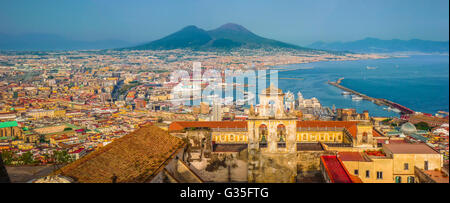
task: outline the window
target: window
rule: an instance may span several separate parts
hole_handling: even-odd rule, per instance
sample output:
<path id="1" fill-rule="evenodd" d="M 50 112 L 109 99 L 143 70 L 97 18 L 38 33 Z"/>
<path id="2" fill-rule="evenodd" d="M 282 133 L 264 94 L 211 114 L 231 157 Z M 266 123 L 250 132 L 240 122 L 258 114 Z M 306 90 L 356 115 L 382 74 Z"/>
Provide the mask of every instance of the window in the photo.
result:
<path id="1" fill-rule="evenodd" d="M 284 125 L 282 124 L 281 124 L 277 126 L 277 132 L 278 142 L 285 142 L 286 140 L 286 129 Z"/>
<path id="2" fill-rule="evenodd" d="M 409 170 L 409 164 L 408 163 L 404 163 L 404 170 Z"/>
<path id="3" fill-rule="evenodd" d="M 395 183 L 401 183 L 401 181 L 402 181 L 400 176 L 396 176 L 395 179 Z"/>
<path id="4" fill-rule="evenodd" d="M 368 170 L 366 170 L 366 178 L 370 178 L 370 171 Z"/>
<path id="5" fill-rule="evenodd" d="M 377 173 L 377 179 L 383 179 L 383 172 L 379 171 Z"/>
<path id="6" fill-rule="evenodd" d="M 414 177 L 413 176 L 409 176 L 407 179 L 407 182 L 410 183 L 414 183 Z"/>
<path id="7" fill-rule="evenodd" d="M 362 143 L 368 143 L 368 136 L 367 132 L 364 132 L 362 136 Z"/>
<path id="8" fill-rule="evenodd" d="M 359 175 L 359 171 L 358 170 L 354 170 L 354 174 L 357 175 Z"/>
<path id="9" fill-rule="evenodd" d="M 265 124 L 261 124 L 263 125 L 260 125 L 259 130 L 259 141 L 262 143 L 267 143 L 267 137 L 268 133 L 267 126 Z"/>
<path id="10" fill-rule="evenodd" d="M 429 170 L 428 167 L 429 169 L 428 162 L 429 161 L 425 161 L 424 164 L 424 170 Z"/>

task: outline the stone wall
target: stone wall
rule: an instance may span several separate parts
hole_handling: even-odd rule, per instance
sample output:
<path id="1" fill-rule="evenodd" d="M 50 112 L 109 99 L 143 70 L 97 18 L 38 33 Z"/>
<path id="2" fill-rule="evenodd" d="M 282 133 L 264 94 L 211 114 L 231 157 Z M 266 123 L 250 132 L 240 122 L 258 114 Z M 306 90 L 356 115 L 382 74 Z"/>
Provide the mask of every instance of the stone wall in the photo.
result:
<path id="1" fill-rule="evenodd" d="M 297 152 L 296 156 L 297 172 L 297 182 L 322 182 L 323 180 L 320 168 L 320 156 L 329 154 L 333 154 L 333 152 L 325 151 L 300 151 L 302 152 Z"/>
<path id="2" fill-rule="evenodd" d="M 248 182 L 267 183 L 289 183 L 296 182 L 297 168 L 296 153 L 258 153 L 253 151 L 249 151 L 249 163 Z"/>

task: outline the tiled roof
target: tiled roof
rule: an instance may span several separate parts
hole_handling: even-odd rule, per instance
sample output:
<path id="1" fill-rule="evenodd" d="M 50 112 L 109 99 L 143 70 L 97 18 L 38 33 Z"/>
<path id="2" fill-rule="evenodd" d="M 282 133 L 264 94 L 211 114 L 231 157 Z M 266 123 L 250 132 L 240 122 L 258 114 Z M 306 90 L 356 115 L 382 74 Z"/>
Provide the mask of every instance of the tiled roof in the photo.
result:
<path id="1" fill-rule="evenodd" d="M 247 128 L 247 121 L 177 121 L 171 123 L 169 127 L 169 132 L 177 131 L 181 131 L 187 128 L 243 128 Z M 334 127 L 347 129 L 350 134 L 355 138 L 357 134 L 357 121 L 297 121 L 297 127 L 308 128 L 308 127 L 313 128 L 332 128 Z M 383 136 L 378 133 L 374 132 L 374 136 Z"/>
<path id="2" fill-rule="evenodd" d="M 359 122 L 355 121 L 297 121 L 297 127 L 345 127 L 355 125 Z"/>
<path id="3" fill-rule="evenodd" d="M 418 144 L 382 144 L 384 145 L 382 146 L 386 148 L 394 154 L 439 154 L 425 143 L 420 143 Z"/>
<path id="4" fill-rule="evenodd" d="M 329 155 L 331 156 L 321 156 L 321 160 L 330 179 L 332 183 L 356 183 L 360 182 L 359 178 L 351 176 L 343 164 L 337 157 L 338 156 Z"/>
<path id="5" fill-rule="evenodd" d="M 342 161 L 356 161 L 369 162 L 370 160 L 365 157 L 359 152 L 339 152 L 337 156 Z"/>
<path id="6" fill-rule="evenodd" d="M 373 137 L 381 137 L 384 136 L 377 131 L 373 129 L 372 133 Z"/>
<path id="7" fill-rule="evenodd" d="M 346 128 L 353 137 L 356 137 L 357 133 L 357 121 L 297 121 L 297 127 L 308 128 L 306 127 L 317 128 L 323 128 L 327 127 L 329 128 L 331 127 Z"/>
<path id="8" fill-rule="evenodd" d="M 112 177 L 117 176 L 117 182 L 144 182 L 153 177 L 167 162 L 176 152 L 184 146 L 182 140 L 169 134 L 165 131 L 155 126 L 143 126 L 137 130 L 120 138 L 105 146 L 67 165 L 55 173 L 73 178 L 76 182 L 89 183 L 103 183 L 112 182 Z"/>
<path id="9" fill-rule="evenodd" d="M 245 121 L 175 121 L 177 122 L 172 122 L 169 126 L 169 132 L 176 131 L 180 131 L 185 129 L 186 128 L 237 128 L 247 128 L 247 122 Z"/>
<path id="10" fill-rule="evenodd" d="M 423 171 L 426 175 L 437 183 L 449 183 L 449 178 L 444 172 L 440 171 L 430 170 L 425 170 L 427 171 Z"/>

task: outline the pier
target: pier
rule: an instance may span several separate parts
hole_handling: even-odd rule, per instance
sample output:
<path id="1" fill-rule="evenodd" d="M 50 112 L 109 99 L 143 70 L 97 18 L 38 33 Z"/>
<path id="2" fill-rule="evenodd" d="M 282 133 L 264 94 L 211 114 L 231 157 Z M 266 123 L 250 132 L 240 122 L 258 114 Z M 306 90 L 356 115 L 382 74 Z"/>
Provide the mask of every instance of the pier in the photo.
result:
<path id="1" fill-rule="evenodd" d="M 382 105 L 386 106 L 400 110 L 401 114 L 412 114 L 416 113 L 412 110 L 406 107 L 399 104 L 386 99 L 380 98 L 374 98 L 361 93 L 343 86 L 339 84 L 341 83 L 341 81 L 345 78 L 340 78 L 335 82 L 333 82 L 329 81 L 328 84 L 329 84 L 336 87 L 353 94 L 361 97 L 365 100 L 371 101 L 372 102 L 378 105 Z"/>

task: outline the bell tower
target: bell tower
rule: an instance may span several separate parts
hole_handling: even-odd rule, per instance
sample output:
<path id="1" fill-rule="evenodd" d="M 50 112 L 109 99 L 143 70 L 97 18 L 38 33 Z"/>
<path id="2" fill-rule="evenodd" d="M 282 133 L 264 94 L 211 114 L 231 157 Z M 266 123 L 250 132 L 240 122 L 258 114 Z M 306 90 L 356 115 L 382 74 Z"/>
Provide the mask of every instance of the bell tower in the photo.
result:
<path id="1" fill-rule="evenodd" d="M 267 89 L 263 90 L 259 96 L 260 102 L 260 116 L 267 117 L 275 118 L 280 118 L 284 116 L 284 94 L 281 89 L 277 88 L 272 83 Z"/>
<path id="2" fill-rule="evenodd" d="M 248 182 L 295 182 L 297 173 L 296 157 L 297 153 L 296 134 L 296 125 L 297 119 L 294 114 L 286 114 L 284 106 L 284 95 L 281 89 L 271 85 L 270 87 L 262 91 L 260 95 L 260 103 L 256 112 L 251 109 L 248 119 Z"/>

